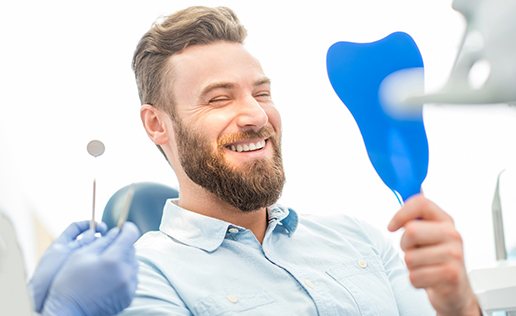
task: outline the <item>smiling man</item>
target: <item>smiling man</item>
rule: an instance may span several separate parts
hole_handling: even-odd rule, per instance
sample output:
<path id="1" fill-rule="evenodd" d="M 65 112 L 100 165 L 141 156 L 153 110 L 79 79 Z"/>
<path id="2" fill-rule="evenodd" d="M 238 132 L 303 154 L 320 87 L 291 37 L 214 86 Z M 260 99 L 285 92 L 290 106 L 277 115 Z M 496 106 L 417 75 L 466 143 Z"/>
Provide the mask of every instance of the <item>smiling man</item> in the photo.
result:
<path id="1" fill-rule="evenodd" d="M 176 106 L 171 114 L 173 127 L 178 136 L 168 134 L 165 141 L 157 142 L 163 148 L 168 157 L 178 157 L 180 164 L 186 175 L 181 174 L 181 184 L 193 181 L 196 185 L 192 187 L 193 196 L 186 196 L 191 190 L 181 193 L 180 206 L 202 213 L 207 209 L 204 202 L 198 205 L 198 197 L 209 191 L 216 201 L 223 200 L 239 218 L 240 211 L 248 212 L 262 209 L 264 205 L 270 205 L 278 199 L 284 182 L 284 178 L 279 145 L 280 122 L 279 115 L 272 102 L 270 88 L 270 81 L 264 75 L 259 63 L 238 43 L 221 41 L 207 46 L 191 46 L 170 59 L 170 65 L 175 79 L 171 93 Z M 142 113 L 145 122 L 152 124 L 156 116 L 154 107 L 146 105 Z M 177 152 L 168 146 L 168 139 L 177 139 Z M 157 132 L 159 136 L 166 129 L 162 129 Z M 169 124 L 167 131 L 173 131 Z"/>
<path id="2" fill-rule="evenodd" d="M 229 8 L 191 7 L 173 14 L 152 27 L 141 39 L 134 55 L 133 64 L 142 105 L 141 118 L 149 137 L 160 149 L 176 173 L 180 187 L 180 199 L 166 201 L 160 231 L 145 234 L 136 244 L 140 265 L 137 296 L 123 315 L 220 315 L 426 315 L 435 314 L 432 304 L 440 315 L 478 315 L 479 307 L 468 282 L 463 260 L 462 243 L 450 217 L 434 204 L 420 195 L 412 199 L 396 214 L 389 226 L 391 230 L 406 228 L 402 240 L 409 271 L 393 247 L 375 230 L 363 222 L 344 216 L 299 216 L 295 211 L 277 204 L 285 181 L 280 148 L 281 120 L 272 100 L 270 82 L 258 62 L 243 46 L 246 31 Z"/>

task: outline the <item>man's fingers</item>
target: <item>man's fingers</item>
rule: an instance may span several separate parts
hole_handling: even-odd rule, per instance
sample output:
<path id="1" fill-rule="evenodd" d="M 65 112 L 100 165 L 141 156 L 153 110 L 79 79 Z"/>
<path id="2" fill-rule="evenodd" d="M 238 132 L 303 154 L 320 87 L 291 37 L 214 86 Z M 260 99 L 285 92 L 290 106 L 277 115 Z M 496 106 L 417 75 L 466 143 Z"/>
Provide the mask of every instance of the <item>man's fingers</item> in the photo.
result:
<path id="1" fill-rule="evenodd" d="M 425 266 L 421 268 L 413 269 L 409 271 L 409 278 L 414 287 L 427 289 L 433 287 L 446 286 L 453 288 L 459 285 L 463 280 L 463 274 L 464 268 L 457 262 L 450 262 L 445 264 L 429 266 Z"/>
<path id="2" fill-rule="evenodd" d="M 405 230 L 400 241 L 400 245 L 402 250 L 406 251 L 413 248 L 429 246 L 441 243 L 452 242 L 463 243 L 460 235 L 455 228 L 452 223 L 448 222 L 418 221 L 414 220 L 405 225 Z"/>
<path id="3" fill-rule="evenodd" d="M 452 221 L 451 217 L 442 210 L 434 203 L 426 198 L 421 194 L 419 194 L 409 199 L 408 199 L 401 209 L 396 213 L 390 222 L 387 228 L 391 231 L 395 231 L 404 226 L 409 222 L 418 219 L 436 221 Z"/>
<path id="4" fill-rule="evenodd" d="M 453 260 L 457 261 L 462 262 L 463 256 L 462 246 L 455 243 L 448 243 L 446 244 L 440 244 L 433 246 L 421 248 L 415 248 L 405 252 L 405 261 L 408 269 L 413 270 L 428 266 L 440 265 Z"/>

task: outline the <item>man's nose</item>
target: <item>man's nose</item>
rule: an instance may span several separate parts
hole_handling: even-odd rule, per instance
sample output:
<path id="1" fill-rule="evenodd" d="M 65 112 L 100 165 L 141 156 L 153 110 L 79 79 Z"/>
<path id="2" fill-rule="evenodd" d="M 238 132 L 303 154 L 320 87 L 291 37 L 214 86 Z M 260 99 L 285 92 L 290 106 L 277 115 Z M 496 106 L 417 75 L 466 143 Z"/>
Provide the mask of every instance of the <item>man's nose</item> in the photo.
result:
<path id="1" fill-rule="evenodd" d="M 258 130 L 264 127 L 268 122 L 268 116 L 262 105 L 253 97 L 251 96 L 245 98 L 239 106 L 238 110 L 237 123 L 240 128 L 247 129 L 252 128 L 250 129 Z"/>

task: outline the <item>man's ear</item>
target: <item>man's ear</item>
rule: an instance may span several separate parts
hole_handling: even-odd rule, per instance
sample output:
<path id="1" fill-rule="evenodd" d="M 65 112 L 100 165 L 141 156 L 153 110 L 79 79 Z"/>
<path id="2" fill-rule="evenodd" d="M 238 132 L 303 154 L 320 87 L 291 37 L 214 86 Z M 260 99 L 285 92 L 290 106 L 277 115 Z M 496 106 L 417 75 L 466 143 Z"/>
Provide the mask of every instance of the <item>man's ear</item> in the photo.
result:
<path id="1" fill-rule="evenodd" d="M 149 104 L 145 104 L 141 106 L 140 112 L 140 116 L 145 129 L 150 139 L 157 145 L 162 145 L 167 143 L 169 139 L 169 135 L 168 133 L 171 126 L 171 121 L 169 115 L 163 111 Z"/>

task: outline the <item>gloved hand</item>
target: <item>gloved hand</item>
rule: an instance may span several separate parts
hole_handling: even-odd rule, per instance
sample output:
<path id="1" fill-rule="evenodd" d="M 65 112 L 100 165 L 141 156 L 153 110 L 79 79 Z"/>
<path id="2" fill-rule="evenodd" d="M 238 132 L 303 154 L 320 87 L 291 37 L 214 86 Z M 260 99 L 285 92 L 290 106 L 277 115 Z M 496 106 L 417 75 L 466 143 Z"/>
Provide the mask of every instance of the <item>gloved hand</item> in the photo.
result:
<path id="1" fill-rule="evenodd" d="M 71 254 L 65 264 L 55 277 L 44 303 L 42 315 L 73 315 L 96 316 L 113 315 L 121 311 L 131 303 L 136 289 L 138 265 L 133 244 L 138 238 L 140 234 L 134 223 L 126 222 L 121 230 L 113 228 L 104 236 L 99 238 Z"/>
<path id="2" fill-rule="evenodd" d="M 94 241 L 95 237 L 92 231 L 89 230 L 89 221 L 83 221 L 72 223 L 50 246 L 43 255 L 28 285 L 29 290 L 32 294 L 35 311 L 40 313 L 43 307 L 43 304 L 47 296 L 48 290 L 54 278 L 63 265 L 66 260 L 75 250 Z M 104 223 L 96 224 L 96 231 L 102 234 L 106 232 L 107 228 Z M 77 237 L 83 233 L 83 239 L 77 240 Z"/>

